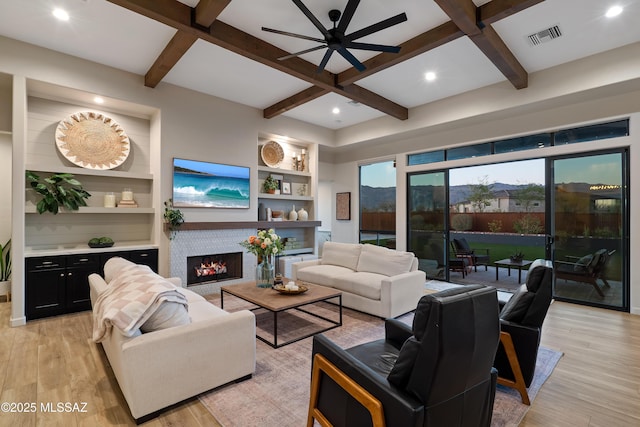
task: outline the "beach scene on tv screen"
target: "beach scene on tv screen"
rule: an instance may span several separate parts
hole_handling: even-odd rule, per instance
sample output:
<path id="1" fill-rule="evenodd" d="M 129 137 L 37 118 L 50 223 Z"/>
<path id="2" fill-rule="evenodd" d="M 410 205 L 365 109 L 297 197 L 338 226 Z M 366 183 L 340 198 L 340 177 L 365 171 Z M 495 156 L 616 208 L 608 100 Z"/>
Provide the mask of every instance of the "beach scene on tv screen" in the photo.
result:
<path id="1" fill-rule="evenodd" d="M 243 208 L 249 208 L 250 190 L 249 168 L 237 166 L 198 161 L 179 159 L 174 159 L 173 170 L 173 206 L 178 207 Z"/>

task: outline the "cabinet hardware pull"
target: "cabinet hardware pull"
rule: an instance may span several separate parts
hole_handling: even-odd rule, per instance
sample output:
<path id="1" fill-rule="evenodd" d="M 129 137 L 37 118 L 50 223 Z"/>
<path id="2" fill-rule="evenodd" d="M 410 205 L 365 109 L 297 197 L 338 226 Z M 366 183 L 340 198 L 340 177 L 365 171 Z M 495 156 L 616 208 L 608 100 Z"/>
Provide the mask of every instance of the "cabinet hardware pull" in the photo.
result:
<path id="1" fill-rule="evenodd" d="M 80 261 L 78 262 L 86 262 L 90 260 L 87 258 L 83 258 L 78 260 Z"/>
<path id="2" fill-rule="evenodd" d="M 140 254 L 140 257 L 146 257 L 149 255 L 147 253 L 144 253 Z"/>
<path id="3" fill-rule="evenodd" d="M 43 264 L 41 265 L 50 265 L 54 263 L 51 261 L 45 261 L 41 263 Z"/>
<path id="4" fill-rule="evenodd" d="M 60 277 L 64 277 L 64 273 L 60 273 Z"/>

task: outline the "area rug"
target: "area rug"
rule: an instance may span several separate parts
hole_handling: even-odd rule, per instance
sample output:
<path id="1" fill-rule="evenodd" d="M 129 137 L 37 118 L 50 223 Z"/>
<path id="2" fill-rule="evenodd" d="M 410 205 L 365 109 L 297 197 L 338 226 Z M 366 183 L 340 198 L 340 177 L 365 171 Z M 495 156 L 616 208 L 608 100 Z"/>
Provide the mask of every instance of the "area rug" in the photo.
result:
<path id="1" fill-rule="evenodd" d="M 297 427 L 306 425 L 310 380 L 312 338 L 308 338 L 275 350 L 261 341 L 257 341 L 257 352 L 256 371 L 251 379 L 225 386 L 199 396 L 200 400 L 223 427 L 241 426 L 245 427 L 262 426 Z M 384 321 L 366 314 L 343 308 L 343 326 L 324 333 L 341 347 L 349 347 L 384 337 Z M 499 386 L 495 401 L 492 425 L 497 427 L 518 426 L 530 406 L 521 403 L 519 395 L 515 390 Z M 287 339 L 318 326 L 318 320 L 309 316 L 295 312 L 291 314 L 285 312 L 278 322 L 278 339 Z M 562 353 L 540 347 L 535 377 L 529 391 L 531 402 L 554 368 Z M 266 325 L 257 332 L 269 339 L 271 333 L 269 323 L 271 316 L 267 313 L 256 312 L 257 325 Z M 323 304 L 315 308 L 320 315 L 337 316 L 336 307 L 328 304 Z M 235 298 L 225 299 L 225 309 L 231 311 L 248 307 Z M 412 315 L 399 319 L 410 324 Z M 212 300 L 218 306 L 219 301 Z"/>

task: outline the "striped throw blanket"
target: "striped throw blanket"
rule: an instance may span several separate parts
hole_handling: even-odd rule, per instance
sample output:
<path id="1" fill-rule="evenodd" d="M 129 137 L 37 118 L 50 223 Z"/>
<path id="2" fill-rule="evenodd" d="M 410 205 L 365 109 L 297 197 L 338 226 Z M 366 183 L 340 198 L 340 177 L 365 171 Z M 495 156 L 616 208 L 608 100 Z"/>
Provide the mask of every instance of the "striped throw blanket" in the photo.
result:
<path id="1" fill-rule="evenodd" d="M 94 342 L 100 342 L 107 338 L 112 331 L 112 327 L 116 327 L 122 334 L 128 337 L 133 336 L 137 331 L 165 301 L 175 302 L 183 304 L 187 307 L 187 299 L 174 285 L 153 272 L 149 267 L 135 264 L 128 264 L 122 268 L 106 289 L 97 297 L 93 313 L 93 338 Z"/>

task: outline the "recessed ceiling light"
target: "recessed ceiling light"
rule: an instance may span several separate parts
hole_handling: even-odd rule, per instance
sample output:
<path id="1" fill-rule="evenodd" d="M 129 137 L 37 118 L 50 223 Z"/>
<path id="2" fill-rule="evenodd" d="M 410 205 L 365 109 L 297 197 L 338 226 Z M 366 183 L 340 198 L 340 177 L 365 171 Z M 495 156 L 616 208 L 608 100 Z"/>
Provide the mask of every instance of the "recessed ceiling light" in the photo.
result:
<path id="1" fill-rule="evenodd" d="M 53 10 L 53 16 L 62 21 L 68 21 L 70 17 L 69 18 L 69 14 L 64 10 L 59 8 L 57 8 Z"/>
<path id="2" fill-rule="evenodd" d="M 334 107 L 332 111 L 333 114 L 338 114 L 340 113 L 340 109 L 338 107 Z"/>
<path id="3" fill-rule="evenodd" d="M 622 7 L 618 5 L 614 5 L 608 9 L 605 15 L 606 17 L 611 18 L 617 16 L 622 13 L 623 9 Z"/>
<path id="4" fill-rule="evenodd" d="M 94 102 L 98 104 L 102 104 L 104 103 L 104 99 L 98 96 L 97 95 L 94 99 Z"/>
<path id="5" fill-rule="evenodd" d="M 431 71 L 426 73 L 425 74 L 425 79 L 428 81 L 434 81 L 436 78 L 436 73 Z"/>

